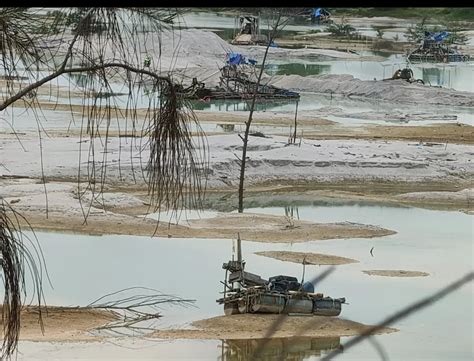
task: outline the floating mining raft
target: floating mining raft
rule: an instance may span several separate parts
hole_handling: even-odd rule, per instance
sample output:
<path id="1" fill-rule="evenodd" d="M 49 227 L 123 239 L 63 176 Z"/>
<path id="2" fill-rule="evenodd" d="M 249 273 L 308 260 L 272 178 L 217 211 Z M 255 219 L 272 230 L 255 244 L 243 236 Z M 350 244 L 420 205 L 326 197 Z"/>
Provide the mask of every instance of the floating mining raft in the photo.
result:
<path id="1" fill-rule="evenodd" d="M 191 86 L 185 88 L 178 86 L 178 93 L 185 98 L 190 99 L 197 99 L 205 101 L 227 99 L 251 99 L 256 91 L 256 99 L 300 99 L 299 93 L 265 84 L 258 84 L 258 82 L 253 80 L 251 74 L 242 70 L 241 66 L 230 64 L 219 69 L 221 73 L 219 86 L 211 88 L 206 87 L 205 83 L 199 81 L 194 77 Z"/>
<path id="2" fill-rule="evenodd" d="M 224 283 L 224 296 L 215 302 L 224 305 L 224 315 L 229 315 L 249 313 L 292 314 L 297 315 L 301 314 L 327 316 L 338 316 L 341 312 L 341 305 L 345 302 L 345 298 L 333 298 L 325 296 L 321 293 L 315 293 L 313 284 L 309 282 L 299 283 L 295 277 L 281 275 L 272 277 L 266 280 L 255 274 L 244 271 L 245 263 L 242 259 L 240 238 L 237 242 L 237 260 L 232 260 L 223 264 L 226 274 Z"/>
<path id="3" fill-rule="evenodd" d="M 470 55 L 460 53 L 457 49 L 453 49 L 446 41 L 450 34 L 450 33 L 444 31 L 436 33 L 430 32 L 425 32 L 425 37 L 421 44 L 414 50 L 408 54 L 408 60 L 412 62 L 442 62 L 446 63 L 451 62 L 464 62 L 472 60 Z"/>

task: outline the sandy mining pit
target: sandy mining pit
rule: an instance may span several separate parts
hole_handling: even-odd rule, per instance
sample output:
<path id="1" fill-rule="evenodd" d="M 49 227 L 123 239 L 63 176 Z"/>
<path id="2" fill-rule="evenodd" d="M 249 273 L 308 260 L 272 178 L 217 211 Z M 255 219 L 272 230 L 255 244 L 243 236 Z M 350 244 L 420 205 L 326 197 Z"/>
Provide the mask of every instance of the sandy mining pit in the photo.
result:
<path id="1" fill-rule="evenodd" d="M 371 276 L 395 277 L 424 277 L 429 276 L 429 273 L 419 271 L 397 270 L 365 270 L 362 272 Z"/>
<path id="2" fill-rule="evenodd" d="M 357 263 L 358 261 L 353 259 L 331 255 L 315 253 L 294 252 L 288 251 L 263 251 L 261 252 L 255 252 L 255 254 L 271 258 L 278 260 L 302 264 L 303 262 L 308 265 L 340 265 L 353 263 Z"/>
<path id="3" fill-rule="evenodd" d="M 263 338 L 268 337 L 267 332 L 275 321 L 284 316 L 284 320 L 278 329 L 272 336 L 272 338 L 301 336 L 322 337 L 353 336 L 357 335 L 369 329 L 371 326 L 366 325 L 356 322 L 339 318 L 319 316 L 285 316 L 270 314 L 242 314 L 244 315 L 221 316 L 193 322 L 192 325 L 196 329 L 170 329 L 157 331 L 152 335 L 157 338 L 174 339 L 244 339 Z M 385 328 L 376 333 L 379 334 L 389 333 L 399 331 L 393 328 Z"/>

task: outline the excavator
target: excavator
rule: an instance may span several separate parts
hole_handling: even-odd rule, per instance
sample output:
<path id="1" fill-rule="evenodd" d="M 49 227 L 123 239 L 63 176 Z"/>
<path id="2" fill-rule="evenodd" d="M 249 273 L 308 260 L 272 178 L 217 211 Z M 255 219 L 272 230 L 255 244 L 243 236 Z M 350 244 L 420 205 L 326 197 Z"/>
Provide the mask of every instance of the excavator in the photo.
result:
<path id="1" fill-rule="evenodd" d="M 401 79 L 405 80 L 410 83 L 415 83 L 413 82 L 424 84 L 424 81 L 421 79 L 416 79 L 415 80 L 413 71 L 408 65 L 403 69 L 399 69 L 395 72 L 391 78 L 385 79 L 383 80 L 394 80 Z"/>

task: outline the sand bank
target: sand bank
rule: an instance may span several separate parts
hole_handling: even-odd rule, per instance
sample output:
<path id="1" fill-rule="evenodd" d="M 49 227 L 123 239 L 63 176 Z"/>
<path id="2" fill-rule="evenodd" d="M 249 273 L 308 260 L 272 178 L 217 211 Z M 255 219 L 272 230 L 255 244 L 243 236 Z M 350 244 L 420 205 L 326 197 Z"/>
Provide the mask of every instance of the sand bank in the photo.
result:
<path id="1" fill-rule="evenodd" d="M 322 254 L 314 253 L 294 252 L 286 251 L 263 251 L 261 252 L 255 252 L 255 254 L 271 258 L 277 259 L 277 260 L 290 262 L 302 264 L 303 262 L 308 265 L 338 265 L 354 263 L 359 262 L 353 259 L 331 255 Z"/>
<path id="2" fill-rule="evenodd" d="M 263 338 L 267 336 L 267 331 L 271 326 L 280 316 L 271 314 L 243 314 L 245 315 L 221 316 L 193 322 L 191 325 L 198 329 L 179 329 L 161 330 L 154 333 L 153 336 L 159 338 L 186 339 L 244 339 Z M 321 337 L 350 336 L 358 335 L 371 327 L 360 323 L 339 318 L 319 316 L 283 316 L 284 320 L 278 329 L 272 336 L 273 338 L 284 337 L 304 336 Z M 398 330 L 391 328 L 386 328 L 380 331 L 380 334 L 395 332 Z"/>
<path id="3" fill-rule="evenodd" d="M 42 309 L 42 319 L 44 327 L 44 332 L 43 334 L 39 322 L 39 316 L 37 307 L 31 306 L 24 308 L 21 313 L 21 319 L 20 340 L 25 341 L 48 341 L 46 342 L 58 341 L 62 342 L 67 341 L 90 341 L 97 340 L 98 337 L 88 333 L 96 328 L 104 325 L 117 318 L 114 314 L 108 311 L 80 308 L 49 306 Z"/>
<path id="4" fill-rule="evenodd" d="M 429 273 L 418 271 L 396 270 L 364 270 L 363 273 L 373 276 L 395 277 L 424 277 L 429 276 Z"/>

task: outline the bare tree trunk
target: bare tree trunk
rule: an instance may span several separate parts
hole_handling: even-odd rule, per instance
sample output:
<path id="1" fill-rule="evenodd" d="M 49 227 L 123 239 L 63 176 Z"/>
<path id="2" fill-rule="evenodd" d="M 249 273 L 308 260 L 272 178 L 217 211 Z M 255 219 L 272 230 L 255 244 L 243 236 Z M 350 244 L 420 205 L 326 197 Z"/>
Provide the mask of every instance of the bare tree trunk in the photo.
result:
<path id="1" fill-rule="evenodd" d="M 293 144 L 296 144 L 297 130 L 297 118 L 298 108 L 299 100 L 297 100 L 296 105 L 295 115 L 294 124 L 294 129 L 293 140 Z"/>
<path id="2" fill-rule="evenodd" d="M 252 99 L 249 116 L 248 120 L 245 123 L 246 127 L 245 130 L 244 137 L 240 136 L 243 142 L 243 147 L 241 161 L 240 177 L 239 182 L 238 205 L 238 212 L 241 213 L 243 212 L 243 203 L 244 181 L 245 176 L 246 156 L 247 151 L 248 139 L 250 128 L 252 122 L 254 110 L 258 88 L 260 85 L 261 78 L 263 74 L 265 64 L 270 45 L 272 43 L 277 31 L 281 16 L 281 13 L 279 13 L 275 24 L 272 31 L 269 36 L 268 43 L 266 48 L 258 78 Z"/>

